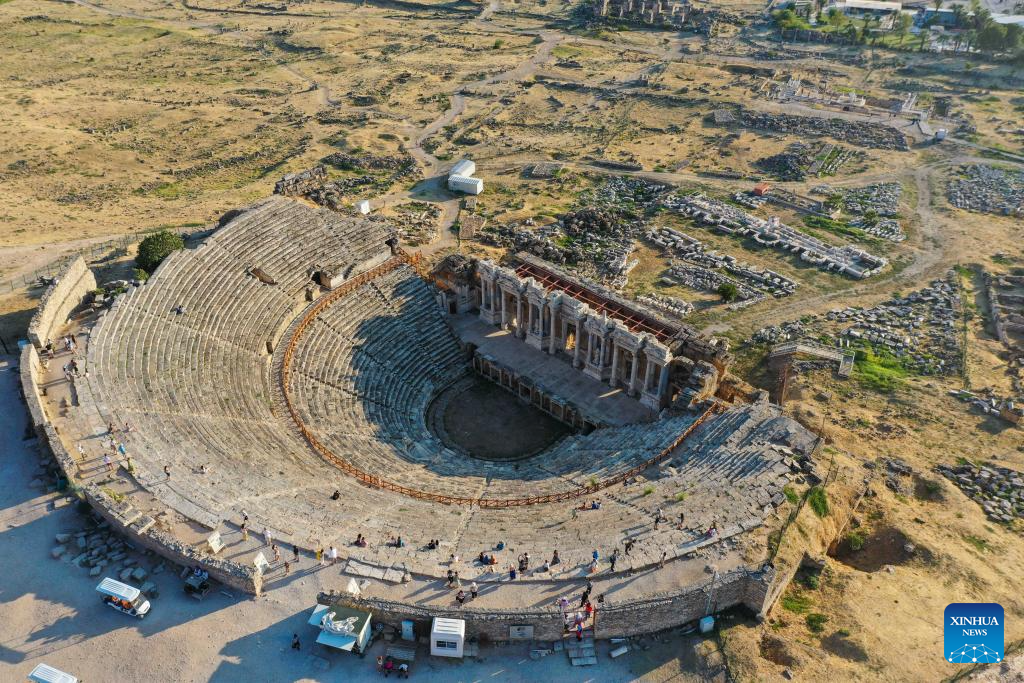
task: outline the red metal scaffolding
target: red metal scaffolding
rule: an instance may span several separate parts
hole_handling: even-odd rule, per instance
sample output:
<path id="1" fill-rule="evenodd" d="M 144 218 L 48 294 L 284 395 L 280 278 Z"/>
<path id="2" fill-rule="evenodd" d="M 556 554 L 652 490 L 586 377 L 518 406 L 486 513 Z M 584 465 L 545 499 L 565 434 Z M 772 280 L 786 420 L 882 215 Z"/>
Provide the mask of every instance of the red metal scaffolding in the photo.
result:
<path id="1" fill-rule="evenodd" d="M 649 333 L 663 343 L 675 335 L 678 329 L 647 316 L 640 312 L 611 300 L 590 289 L 530 263 L 523 263 L 516 267 L 516 273 L 522 278 L 533 277 L 544 289 L 553 289 L 567 293 L 574 298 L 587 304 L 596 310 L 624 323 L 631 331 Z"/>

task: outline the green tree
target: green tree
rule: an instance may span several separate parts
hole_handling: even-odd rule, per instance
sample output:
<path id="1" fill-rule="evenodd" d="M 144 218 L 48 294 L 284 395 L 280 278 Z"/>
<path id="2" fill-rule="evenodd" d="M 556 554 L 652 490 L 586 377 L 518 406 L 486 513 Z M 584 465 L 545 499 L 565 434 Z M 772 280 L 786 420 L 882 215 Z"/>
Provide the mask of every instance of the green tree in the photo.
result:
<path id="1" fill-rule="evenodd" d="M 900 39 L 900 45 L 904 42 L 907 33 L 913 21 L 911 16 L 907 14 L 902 13 L 897 17 L 895 30 Z"/>
<path id="2" fill-rule="evenodd" d="M 979 31 L 977 35 L 976 42 L 977 48 L 983 52 L 997 52 L 1003 50 L 1006 45 L 1006 33 L 1003 26 L 993 22 L 988 25 Z"/>
<path id="3" fill-rule="evenodd" d="M 171 253 L 184 247 L 184 242 L 180 235 L 164 230 L 147 236 L 140 244 L 135 260 L 136 265 L 141 269 L 149 273 L 153 273 L 163 260 Z"/>
<path id="4" fill-rule="evenodd" d="M 717 288 L 716 293 L 721 297 L 724 302 L 728 303 L 736 300 L 739 293 L 737 287 L 732 283 L 727 282 L 723 283 Z"/>

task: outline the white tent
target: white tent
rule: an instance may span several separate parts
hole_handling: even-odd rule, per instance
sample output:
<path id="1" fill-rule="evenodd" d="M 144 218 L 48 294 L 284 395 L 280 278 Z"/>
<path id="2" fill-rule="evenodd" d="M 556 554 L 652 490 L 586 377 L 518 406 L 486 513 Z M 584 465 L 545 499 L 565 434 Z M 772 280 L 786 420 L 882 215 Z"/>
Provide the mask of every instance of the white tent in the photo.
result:
<path id="1" fill-rule="evenodd" d="M 463 658 L 465 636 L 465 621 L 460 619 L 454 619 L 435 617 L 432 624 L 430 640 L 431 655 L 436 656 Z"/>

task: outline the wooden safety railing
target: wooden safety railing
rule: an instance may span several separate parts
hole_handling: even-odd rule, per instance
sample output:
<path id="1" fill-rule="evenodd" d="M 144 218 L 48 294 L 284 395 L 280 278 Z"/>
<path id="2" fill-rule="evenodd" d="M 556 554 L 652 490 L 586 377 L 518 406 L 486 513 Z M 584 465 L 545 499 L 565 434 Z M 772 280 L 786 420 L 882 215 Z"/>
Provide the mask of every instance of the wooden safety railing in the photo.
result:
<path id="1" fill-rule="evenodd" d="M 719 410 L 717 402 L 709 408 L 658 454 L 614 476 L 589 485 L 556 493 L 522 498 L 503 498 L 499 499 L 445 495 L 423 491 L 398 484 L 362 470 L 336 454 L 318 439 L 303 421 L 293 401 L 290 388 L 291 366 L 295 350 L 305 331 L 323 310 L 356 289 L 404 264 L 417 268 L 417 260 L 399 248 L 393 258 L 351 279 L 319 300 L 315 305 L 308 309 L 296 326 L 286 346 L 279 376 L 280 387 L 290 415 L 298 430 L 309 445 L 317 454 L 346 473 L 368 486 L 402 494 L 413 498 L 457 505 L 476 505 L 482 508 L 507 508 L 564 501 L 582 497 L 623 482 L 666 458 L 708 418 Z"/>

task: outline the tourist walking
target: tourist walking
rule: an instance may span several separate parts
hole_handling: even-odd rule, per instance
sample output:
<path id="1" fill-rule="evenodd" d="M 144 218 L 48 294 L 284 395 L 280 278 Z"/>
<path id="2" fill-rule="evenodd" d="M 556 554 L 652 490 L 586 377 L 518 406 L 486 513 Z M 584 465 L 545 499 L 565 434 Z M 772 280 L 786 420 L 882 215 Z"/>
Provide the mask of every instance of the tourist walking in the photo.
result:
<path id="1" fill-rule="evenodd" d="M 464 590 L 459 590 L 456 596 L 456 600 L 461 608 L 464 604 L 466 597 Z"/>
<path id="2" fill-rule="evenodd" d="M 474 600 L 478 597 L 479 591 L 477 583 L 473 581 L 470 586 L 470 594 L 472 599 Z"/>
<path id="3" fill-rule="evenodd" d="M 618 558 L 618 549 L 616 548 L 610 558 L 610 572 L 614 572 L 616 563 Z"/>
<path id="4" fill-rule="evenodd" d="M 275 563 L 280 561 L 281 557 L 279 548 L 275 543 L 271 547 Z"/>
<path id="5" fill-rule="evenodd" d="M 517 576 L 517 571 L 514 565 L 510 565 L 509 568 L 509 572 L 510 580 L 515 580 Z"/>
<path id="6" fill-rule="evenodd" d="M 247 522 L 243 520 L 240 528 L 242 535 L 242 541 L 247 542 L 249 537 L 248 533 Z"/>
<path id="7" fill-rule="evenodd" d="M 284 575 L 287 576 L 290 574 L 290 564 L 287 560 L 284 563 Z"/>
<path id="8" fill-rule="evenodd" d="M 337 549 L 332 545 L 329 549 L 329 554 L 330 562 L 332 566 L 336 564 L 338 553 Z"/>
<path id="9" fill-rule="evenodd" d="M 446 573 L 447 583 L 447 588 L 451 588 L 454 582 L 454 570 L 449 568 Z"/>
<path id="10" fill-rule="evenodd" d="M 659 567 L 662 568 L 666 565 L 665 564 L 667 556 L 667 551 L 663 551 L 662 555 L 661 556 Z"/>
<path id="11" fill-rule="evenodd" d="M 560 563 L 560 558 L 559 553 L 557 549 L 554 549 L 552 557 L 550 561 L 550 565 L 556 565 Z"/>
<path id="12" fill-rule="evenodd" d="M 109 454 L 105 454 L 103 458 L 104 463 L 108 472 L 113 469 L 113 465 Z"/>
<path id="13" fill-rule="evenodd" d="M 293 634 L 291 649 L 296 650 L 301 650 L 301 645 L 300 640 L 298 634 Z"/>
<path id="14" fill-rule="evenodd" d="M 171 470 L 170 465 L 165 465 L 163 469 L 164 472 L 167 480 L 170 480 L 171 476 Z"/>
<path id="15" fill-rule="evenodd" d="M 318 546 L 315 554 L 315 558 L 320 567 L 325 566 L 324 555 L 324 551 L 322 547 Z"/>
<path id="16" fill-rule="evenodd" d="M 265 526 L 264 530 L 263 535 L 265 541 L 265 545 L 269 547 L 273 544 L 273 539 L 271 530 Z"/>
<path id="17" fill-rule="evenodd" d="M 299 548 L 298 550 L 297 545 L 293 544 L 292 551 L 293 549 L 293 556 L 295 564 L 297 565 L 299 561 L 300 557 Z"/>

